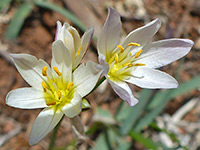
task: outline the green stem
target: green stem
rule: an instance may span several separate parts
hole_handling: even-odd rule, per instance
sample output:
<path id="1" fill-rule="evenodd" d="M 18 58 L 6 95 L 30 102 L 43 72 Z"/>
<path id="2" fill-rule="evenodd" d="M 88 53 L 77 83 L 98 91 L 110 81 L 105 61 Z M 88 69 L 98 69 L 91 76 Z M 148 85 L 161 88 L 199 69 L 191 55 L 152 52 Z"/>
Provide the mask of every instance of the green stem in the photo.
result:
<path id="1" fill-rule="evenodd" d="M 52 136 L 51 134 L 51 139 L 49 145 L 48 150 L 53 150 L 54 146 L 57 133 L 62 121 L 64 117 L 64 115 L 58 124 L 57 124 L 53 131 Z"/>

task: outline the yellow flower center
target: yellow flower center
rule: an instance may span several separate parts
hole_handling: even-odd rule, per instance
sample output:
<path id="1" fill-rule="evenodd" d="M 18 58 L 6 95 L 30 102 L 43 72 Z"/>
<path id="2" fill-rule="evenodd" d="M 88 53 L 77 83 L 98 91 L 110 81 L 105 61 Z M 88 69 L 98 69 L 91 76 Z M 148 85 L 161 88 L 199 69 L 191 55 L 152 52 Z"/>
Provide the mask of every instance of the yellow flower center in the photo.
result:
<path id="1" fill-rule="evenodd" d="M 135 54 L 132 53 L 132 48 L 135 47 L 140 47 L 140 44 L 131 42 L 131 44 L 130 42 L 126 48 L 125 48 L 120 45 L 118 45 L 116 49 L 112 52 L 110 59 L 107 58 L 106 62 L 108 62 L 109 66 L 109 70 L 108 75 L 109 79 L 114 80 L 122 80 L 128 75 L 130 75 L 130 73 L 133 68 L 134 67 L 141 66 L 145 66 L 145 64 L 140 63 L 136 63 L 136 61 L 139 57 L 141 54 L 143 50 L 141 49 L 135 52 Z M 134 50 L 133 51 L 134 53 Z"/>
<path id="2" fill-rule="evenodd" d="M 47 70 L 47 66 L 44 66 L 42 71 L 42 75 L 47 78 L 45 79 L 47 80 L 42 81 L 42 85 L 44 93 L 44 97 L 47 106 L 62 106 L 66 104 L 66 103 L 70 103 L 71 99 L 73 98 L 74 92 L 74 86 L 73 82 L 69 82 L 67 83 L 63 81 L 62 73 L 59 71 L 57 67 L 53 67 L 53 70 L 55 75 L 53 77 L 53 71 L 51 76 L 48 76 Z"/>

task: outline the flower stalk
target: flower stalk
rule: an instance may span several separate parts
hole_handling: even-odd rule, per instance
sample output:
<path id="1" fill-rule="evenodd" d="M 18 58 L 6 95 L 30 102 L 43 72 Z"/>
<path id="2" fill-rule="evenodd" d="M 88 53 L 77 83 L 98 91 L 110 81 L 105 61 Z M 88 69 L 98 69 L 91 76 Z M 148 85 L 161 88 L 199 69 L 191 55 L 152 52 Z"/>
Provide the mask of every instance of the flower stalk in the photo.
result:
<path id="1" fill-rule="evenodd" d="M 53 132 L 51 136 L 51 139 L 49 145 L 48 150 L 53 150 L 55 143 L 56 136 L 59 128 L 64 117 L 62 117 L 62 119 L 60 121 L 53 130 Z"/>
<path id="2" fill-rule="evenodd" d="M 87 145 L 86 143 L 86 139 L 84 129 L 83 123 L 82 125 L 81 120 L 79 116 L 75 116 L 74 118 L 70 118 L 71 125 L 74 138 L 76 141 L 76 148 L 77 150 L 81 149 L 82 150 L 86 150 Z"/>

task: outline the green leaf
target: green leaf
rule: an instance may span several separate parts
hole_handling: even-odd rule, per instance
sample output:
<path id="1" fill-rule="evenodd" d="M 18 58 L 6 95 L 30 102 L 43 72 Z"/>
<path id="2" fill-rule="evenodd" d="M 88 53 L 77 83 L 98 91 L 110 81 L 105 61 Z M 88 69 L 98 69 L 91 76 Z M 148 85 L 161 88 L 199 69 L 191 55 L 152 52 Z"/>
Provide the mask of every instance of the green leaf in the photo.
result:
<path id="1" fill-rule="evenodd" d="M 122 143 L 123 142 L 119 143 L 119 145 L 116 150 L 130 150 L 131 146 L 131 143 L 129 142 L 124 142 Z"/>
<path id="2" fill-rule="evenodd" d="M 13 0 L 0 0 L 0 11 L 1 11 L 9 5 L 12 1 Z"/>
<path id="3" fill-rule="evenodd" d="M 167 103 L 167 101 L 169 93 L 168 94 L 169 90 L 168 92 L 162 92 L 164 93 L 160 94 L 159 93 L 160 97 L 155 97 L 159 100 L 160 99 L 162 99 L 162 101 L 160 101 L 159 106 L 154 109 L 153 110 L 149 112 L 138 121 L 134 128 L 135 131 L 140 132 L 143 128 L 147 126 L 154 120 L 157 115 L 159 115 L 160 111 L 161 113 Z"/>
<path id="4" fill-rule="evenodd" d="M 33 9 L 33 5 L 29 3 L 25 3 L 21 5 L 15 14 L 7 28 L 6 31 L 5 37 L 8 39 L 12 40 L 16 38 L 18 35 L 22 27 L 25 20 L 28 16 L 32 10 Z"/>
<path id="5" fill-rule="evenodd" d="M 35 0 L 34 3 L 39 6 L 45 8 L 51 9 L 53 11 L 57 12 L 61 14 L 67 18 L 75 24 L 73 25 L 75 25 L 81 29 L 83 31 L 87 30 L 86 29 L 85 25 L 72 13 L 66 9 L 59 6 L 50 2 L 39 0 Z"/>
<path id="6" fill-rule="evenodd" d="M 157 150 L 162 149 L 166 149 L 164 150 L 170 149 L 165 146 L 161 144 L 157 143 L 153 141 L 149 138 L 145 137 L 141 134 L 137 132 L 133 131 L 131 131 L 130 135 L 132 138 L 133 139 L 138 142 L 142 144 L 144 146 L 149 149 Z"/>
<path id="7" fill-rule="evenodd" d="M 158 93 L 155 97 L 151 102 L 148 107 L 148 109 L 153 109 L 159 106 L 159 103 L 163 101 L 164 100 L 159 98 L 162 93 L 166 93 L 170 94 L 166 97 L 168 97 L 166 100 L 168 101 L 176 97 L 177 96 L 179 96 L 183 94 L 188 93 L 188 92 L 197 88 L 200 87 L 200 76 L 198 76 L 186 82 L 181 84 L 177 89 L 170 90 L 158 92 Z"/>
<path id="8" fill-rule="evenodd" d="M 126 139 L 119 135 L 117 130 L 113 127 L 109 127 L 105 129 L 100 135 L 97 139 L 96 142 L 97 140 L 95 147 L 94 146 L 93 150 L 129 150 L 131 146 L 131 143 L 126 140 Z"/>
<path id="9" fill-rule="evenodd" d="M 96 141 L 97 141 L 95 145 L 92 149 L 93 150 L 112 150 L 115 144 L 115 137 L 116 137 L 114 132 L 110 129 L 106 129 L 103 133 L 101 133 L 99 137 L 98 137 Z"/>
<path id="10" fill-rule="evenodd" d="M 122 124 L 120 127 L 120 130 L 121 134 L 126 134 L 131 130 L 133 126 L 136 122 L 137 120 L 143 112 L 144 111 L 144 107 L 145 107 L 150 97 L 152 92 L 150 91 L 152 90 L 149 90 L 145 89 L 144 91 L 143 89 L 139 98 L 139 103 L 135 106 L 126 108 L 126 112 L 128 109 L 129 113 L 126 116 L 124 120 L 121 120 Z M 118 117 L 122 115 L 124 115 L 124 111 L 121 111 L 119 115 L 118 113 Z"/>
<path id="11" fill-rule="evenodd" d="M 177 96 L 179 96 L 192 90 L 198 87 L 199 87 L 200 83 L 200 76 L 196 76 L 198 77 L 191 79 L 191 80 L 184 83 L 179 86 L 179 88 L 171 90 L 161 91 L 156 94 L 151 100 L 151 103 L 147 106 L 146 110 L 150 110 L 145 116 L 144 115 L 140 121 L 139 119 L 139 121 L 134 128 L 135 130 L 139 132 L 140 131 L 145 127 L 149 125 L 155 118 L 157 116 L 162 112 L 165 107 L 166 103 Z"/>

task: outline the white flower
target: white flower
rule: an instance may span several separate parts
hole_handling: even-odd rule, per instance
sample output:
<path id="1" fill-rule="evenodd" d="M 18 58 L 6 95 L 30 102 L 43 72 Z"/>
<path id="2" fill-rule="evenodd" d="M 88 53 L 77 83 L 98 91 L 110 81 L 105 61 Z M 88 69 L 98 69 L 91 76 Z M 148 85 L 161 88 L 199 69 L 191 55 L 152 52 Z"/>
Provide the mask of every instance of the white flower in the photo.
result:
<path id="1" fill-rule="evenodd" d="M 71 57 L 70 53 L 63 43 L 62 41 L 58 40 L 53 43 L 51 69 L 46 62 L 31 55 L 25 54 L 12 54 L 11 56 L 17 69 L 22 76 L 31 87 L 16 89 L 8 93 L 6 99 L 6 103 L 11 106 L 18 108 L 26 109 L 45 108 L 38 116 L 33 125 L 29 141 L 30 145 L 35 145 L 46 135 L 53 129 L 60 120 L 64 113 L 67 117 L 71 118 L 77 115 L 81 112 L 82 106 L 82 97 L 86 96 L 95 86 L 101 73 L 96 68 L 96 64 L 91 62 L 85 64 L 81 64 L 77 69 L 72 72 L 72 66 Z"/>
<path id="2" fill-rule="evenodd" d="M 142 88 L 156 89 L 159 88 L 176 88 L 178 85 L 177 81 L 169 75 L 156 69 L 157 68 L 164 66 L 186 55 L 190 50 L 193 44 L 192 40 L 184 39 L 171 39 L 163 40 L 155 42 L 150 42 L 155 33 L 157 32 L 161 25 L 161 22 L 158 18 L 148 24 L 133 31 L 129 33 L 122 43 L 118 45 L 120 37 L 121 23 L 119 14 L 112 8 L 108 8 L 108 16 L 106 21 L 103 27 L 102 32 L 98 40 L 97 46 L 98 50 L 99 57 L 99 61 L 103 68 L 105 77 L 106 77 L 114 90 L 123 100 L 127 101 L 129 105 L 133 106 L 139 101 L 134 97 L 130 88 L 126 82 L 137 85 Z"/>
<path id="3" fill-rule="evenodd" d="M 67 23 L 65 22 L 63 26 L 62 25 L 58 20 L 57 22 L 57 29 L 56 34 L 55 41 L 60 40 L 62 40 L 65 46 L 66 46 L 70 53 L 72 58 L 72 69 L 74 70 L 80 63 L 80 62 L 89 46 L 92 39 L 93 33 L 94 31 L 92 27 L 88 28 L 88 29 L 81 38 L 78 32 L 75 28 L 71 26 Z"/>

